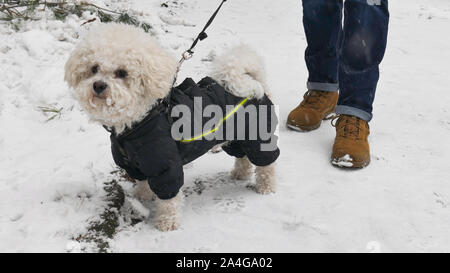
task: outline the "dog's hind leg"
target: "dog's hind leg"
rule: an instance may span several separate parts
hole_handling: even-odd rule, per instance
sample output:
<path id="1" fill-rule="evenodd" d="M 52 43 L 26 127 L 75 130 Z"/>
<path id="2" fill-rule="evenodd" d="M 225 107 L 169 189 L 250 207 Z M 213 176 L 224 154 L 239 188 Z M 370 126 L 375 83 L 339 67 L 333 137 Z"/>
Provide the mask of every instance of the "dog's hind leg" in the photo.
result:
<path id="1" fill-rule="evenodd" d="M 158 230 L 163 231 L 168 231 L 175 230 L 179 227 L 180 221 L 181 208 L 183 203 L 183 193 L 180 191 L 175 197 L 167 200 L 163 200 L 156 197 L 156 205 L 157 205 L 156 209 L 155 226 Z"/>
<path id="2" fill-rule="evenodd" d="M 231 177 L 232 179 L 241 180 L 245 180 L 249 179 L 252 174 L 253 168 L 253 167 L 247 156 L 243 156 L 245 157 L 235 159 L 234 167 L 231 173 Z"/>
<path id="3" fill-rule="evenodd" d="M 275 170 L 275 163 L 270 164 L 270 165 L 262 167 L 257 166 L 255 171 L 256 173 L 256 182 L 255 189 L 257 193 L 264 194 L 275 193 L 276 189 Z"/>

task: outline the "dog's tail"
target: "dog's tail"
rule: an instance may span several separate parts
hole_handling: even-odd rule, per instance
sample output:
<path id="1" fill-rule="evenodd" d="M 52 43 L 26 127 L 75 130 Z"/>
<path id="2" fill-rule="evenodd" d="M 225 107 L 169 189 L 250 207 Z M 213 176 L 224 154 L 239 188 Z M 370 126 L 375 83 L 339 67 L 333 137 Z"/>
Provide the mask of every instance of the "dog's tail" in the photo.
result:
<path id="1" fill-rule="evenodd" d="M 221 56 L 214 60 L 211 77 L 224 87 L 229 92 L 236 96 L 243 97 L 249 97 L 260 99 L 266 94 L 269 96 L 265 79 L 265 71 L 262 59 L 255 51 L 244 45 L 241 45 L 226 52 Z"/>

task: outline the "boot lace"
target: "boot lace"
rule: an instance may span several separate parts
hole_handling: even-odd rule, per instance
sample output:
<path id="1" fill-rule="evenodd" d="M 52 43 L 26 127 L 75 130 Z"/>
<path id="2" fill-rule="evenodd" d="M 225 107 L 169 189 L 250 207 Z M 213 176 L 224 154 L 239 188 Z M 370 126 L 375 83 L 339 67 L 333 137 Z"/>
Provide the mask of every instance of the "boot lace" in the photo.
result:
<path id="1" fill-rule="evenodd" d="M 309 106 L 311 108 L 315 109 L 319 109 L 320 107 L 320 103 L 323 96 L 324 98 L 324 94 L 322 91 L 318 91 L 308 90 L 304 95 L 303 105 L 305 106 Z"/>
<path id="2" fill-rule="evenodd" d="M 363 128 L 364 124 L 361 119 L 356 117 L 350 116 L 338 115 L 334 115 L 331 119 L 331 123 L 333 127 L 337 128 L 338 134 L 340 136 L 348 138 L 350 137 L 353 138 L 359 138 L 360 136 L 360 132 Z"/>

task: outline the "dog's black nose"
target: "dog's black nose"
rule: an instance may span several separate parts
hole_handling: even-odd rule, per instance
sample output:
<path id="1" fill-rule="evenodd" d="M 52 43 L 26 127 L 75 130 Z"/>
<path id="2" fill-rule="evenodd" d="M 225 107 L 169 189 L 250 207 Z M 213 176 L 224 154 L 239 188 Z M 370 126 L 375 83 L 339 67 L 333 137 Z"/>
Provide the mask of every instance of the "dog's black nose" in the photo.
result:
<path id="1" fill-rule="evenodd" d="M 94 81 L 93 87 L 94 91 L 98 94 L 100 94 L 105 91 L 106 87 L 107 89 L 107 84 L 105 82 L 101 81 L 96 81 L 95 83 Z"/>

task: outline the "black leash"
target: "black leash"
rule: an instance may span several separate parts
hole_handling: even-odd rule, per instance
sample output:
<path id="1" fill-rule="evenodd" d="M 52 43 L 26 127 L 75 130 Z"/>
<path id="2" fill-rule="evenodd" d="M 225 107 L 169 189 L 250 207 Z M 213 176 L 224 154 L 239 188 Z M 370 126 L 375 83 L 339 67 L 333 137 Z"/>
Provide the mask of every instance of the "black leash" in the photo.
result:
<path id="1" fill-rule="evenodd" d="M 193 57 L 194 51 L 193 51 L 198 42 L 203 40 L 207 38 L 208 36 L 205 31 L 207 30 L 207 29 L 212 23 L 220 10 L 222 6 L 227 0 L 222 0 L 221 4 L 219 6 L 210 18 L 202 30 L 197 36 L 189 49 L 185 51 L 182 55 L 182 57 L 179 62 L 177 68 L 172 85 L 171 91 L 172 90 L 177 80 L 177 76 L 184 61 L 189 59 Z M 171 90 L 165 100 L 168 105 L 170 105 Z"/>
<path id="2" fill-rule="evenodd" d="M 227 0 L 223 0 L 217 9 L 210 18 L 203 29 L 198 35 L 191 46 L 186 52 L 187 52 L 192 55 L 194 53 L 193 50 L 199 41 L 201 41 L 207 38 L 208 36 L 205 31 L 207 30 L 207 29 L 211 24 L 220 10 L 222 6 Z"/>

